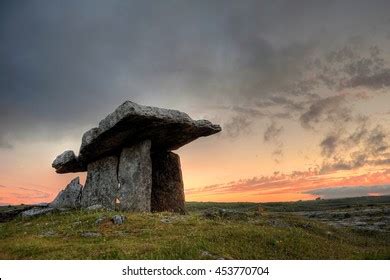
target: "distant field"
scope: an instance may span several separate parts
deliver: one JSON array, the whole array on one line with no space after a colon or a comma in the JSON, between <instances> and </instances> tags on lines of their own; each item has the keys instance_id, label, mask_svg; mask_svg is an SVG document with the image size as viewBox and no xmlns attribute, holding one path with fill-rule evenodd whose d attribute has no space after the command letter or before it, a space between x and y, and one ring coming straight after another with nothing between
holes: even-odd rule
<instances>
[{"instance_id":1,"label":"distant field","mask_svg":"<svg viewBox=\"0 0 390 280\"><path fill-rule=\"evenodd\" d=\"M288 212L311 211L321 211L333 209L345 209L353 207L366 207L383 205L384 206L390 206L390 196L365 196L367 197L344 198L338 199L316 200L303 201L285 202L255 203L227 203L205 202L187 202L187 210L194 211L204 210L211 207L218 207L230 209L247 210L255 209L259 205L265 209L275 212Z\"/></svg>"},{"instance_id":2,"label":"distant field","mask_svg":"<svg viewBox=\"0 0 390 280\"><path fill-rule=\"evenodd\" d=\"M191 202L187 203L188 215L180 215L168 213L139 214L104 211L80 211L62 212L29 219L17 218L11 221L0 224L0 259L390 259L390 234L388 229L390 197L364 197L360 198L281 203L207 203ZM125 215L127 219L124 224L114 225L110 220L114 214ZM377 220L386 221L377 227L365 227L361 224L371 225L379 224ZM349 226L346 221L356 221L357 218L361 223ZM343 221L338 224L331 224L335 221ZM0 212L7 208L2 206Z\"/></svg>"}]
</instances>

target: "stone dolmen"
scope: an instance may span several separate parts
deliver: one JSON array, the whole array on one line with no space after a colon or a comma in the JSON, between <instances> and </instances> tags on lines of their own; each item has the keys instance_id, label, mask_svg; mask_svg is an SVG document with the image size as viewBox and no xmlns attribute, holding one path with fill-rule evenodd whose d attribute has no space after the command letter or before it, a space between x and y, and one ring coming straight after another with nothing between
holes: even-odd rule
<instances>
[{"instance_id":1,"label":"stone dolmen","mask_svg":"<svg viewBox=\"0 0 390 280\"><path fill-rule=\"evenodd\" d=\"M139 105L130 101L126 101L100 122L98 127L93 128L84 133L78 157L73 151L65 151L55 159L52 165L58 173L82 172L87 170L87 178L84 188L80 185L78 179L74 179L57 197L52 203L52 207L63 207L84 208L100 206L105 208L139 212L161 211L184 212L185 208L184 190L179 156L171 151L176 149L200 137L212 135L221 131L221 127L206 120L193 120L186 114L179 111Z\"/></svg>"}]
</instances>

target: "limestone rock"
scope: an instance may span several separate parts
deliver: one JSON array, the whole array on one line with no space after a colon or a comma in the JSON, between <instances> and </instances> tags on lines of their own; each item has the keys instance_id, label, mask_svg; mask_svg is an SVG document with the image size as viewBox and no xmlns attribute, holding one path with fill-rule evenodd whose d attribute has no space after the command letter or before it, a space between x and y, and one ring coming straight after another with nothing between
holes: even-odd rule
<instances>
[{"instance_id":1,"label":"limestone rock","mask_svg":"<svg viewBox=\"0 0 390 280\"><path fill-rule=\"evenodd\" d=\"M211 135L221 131L220 125L215 125L206 120L193 120L186 114L180 111L139 105L130 101L126 101L99 123L99 126L91 129L83 134L81 147L78 160L84 164L92 161L106 154L110 154L114 151L126 146L148 139L152 141L152 150L174 150L200 137Z\"/></svg>"},{"instance_id":2,"label":"limestone rock","mask_svg":"<svg viewBox=\"0 0 390 280\"><path fill-rule=\"evenodd\" d=\"M119 208L122 210L126 210L138 212L150 212L151 206L152 176L152 163L150 154L151 142L150 140L146 140L131 147L123 149L120 156L118 174L118 178L120 185L118 192L118 197L120 204Z\"/></svg>"},{"instance_id":3,"label":"limestone rock","mask_svg":"<svg viewBox=\"0 0 390 280\"><path fill-rule=\"evenodd\" d=\"M82 191L81 202L81 207L86 208L93 205L99 204L108 209L115 209L115 204L116 194L118 186L117 174L118 158L115 156L109 156L100 159L88 164L88 172L86 182L84 187Z\"/></svg>"},{"instance_id":4,"label":"limestone rock","mask_svg":"<svg viewBox=\"0 0 390 280\"><path fill-rule=\"evenodd\" d=\"M52 167L55 168L57 173L62 173L79 172L86 171L86 165L82 164L78 159L73 151L69 150L68 150L63 152L63 153L56 157L52 164Z\"/></svg>"},{"instance_id":5,"label":"limestone rock","mask_svg":"<svg viewBox=\"0 0 390 280\"><path fill-rule=\"evenodd\" d=\"M168 211L172 212L185 213L185 202L184 189L180 164L180 159L178 155L171 152L161 152L152 154L152 169L153 171L152 176L153 180L152 191L152 198L151 205L152 211L158 212L163 211Z\"/></svg>"},{"instance_id":6,"label":"limestone rock","mask_svg":"<svg viewBox=\"0 0 390 280\"><path fill-rule=\"evenodd\" d=\"M22 217L27 218L42 215L54 212L56 209L51 207L43 208L36 207L38 208L33 208L29 210L22 212L21 215Z\"/></svg>"},{"instance_id":7,"label":"limestone rock","mask_svg":"<svg viewBox=\"0 0 390 280\"><path fill-rule=\"evenodd\" d=\"M50 205L50 207L57 208L72 208L70 209L79 208L80 206L80 202L81 196L82 186L79 182L79 177L73 179L66 187L64 190L60 191L60 192Z\"/></svg>"},{"instance_id":8,"label":"limestone rock","mask_svg":"<svg viewBox=\"0 0 390 280\"><path fill-rule=\"evenodd\" d=\"M115 224L123 224L126 218L125 216L119 215L114 215L111 220L113 220L111 221Z\"/></svg>"},{"instance_id":9,"label":"limestone rock","mask_svg":"<svg viewBox=\"0 0 390 280\"><path fill-rule=\"evenodd\" d=\"M83 232L79 235L82 237L92 238L96 237L100 237L102 236L101 233L97 232Z\"/></svg>"},{"instance_id":10,"label":"limestone rock","mask_svg":"<svg viewBox=\"0 0 390 280\"><path fill-rule=\"evenodd\" d=\"M212 208L205 210L202 214L203 217L209 219L218 219L237 220L246 220L248 219L248 215L247 213L234 210L225 209L219 208Z\"/></svg>"}]
</instances>

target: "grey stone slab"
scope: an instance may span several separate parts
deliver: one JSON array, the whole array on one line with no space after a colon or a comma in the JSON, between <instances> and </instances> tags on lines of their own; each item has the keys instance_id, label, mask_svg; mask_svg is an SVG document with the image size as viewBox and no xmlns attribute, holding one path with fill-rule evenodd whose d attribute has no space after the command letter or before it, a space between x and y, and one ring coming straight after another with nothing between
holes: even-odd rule
<instances>
[{"instance_id":1,"label":"grey stone slab","mask_svg":"<svg viewBox=\"0 0 390 280\"><path fill-rule=\"evenodd\" d=\"M150 212L151 206L152 173L152 165L150 152L151 146L151 140L146 140L128 148L124 148L121 153L119 162L118 177L120 187L118 191L119 207L121 210L125 210L139 212Z\"/></svg>"},{"instance_id":2,"label":"grey stone slab","mask_svg":"<svg viewBox=\"0 0 390 280\"><path fill-rule=\"evenodd\" d=\"M68 184L64 190L60 191L60 192L54 200L50 203L50 207L55 208L68 208L72 209L81 207L80 206L80 202L81 196L82 186L79 182L79 177L78 177L74 179Z\"/></svg>"},{"instance_id":3,"label":"grey stone slab","mask_svg":"<svg viewBox=\"0 0 390 280\"><path fill-rule=\"evenodd\" d=\"M118 187L117 171L118 165L118 156L108 156L90 163L89 163L87 168L88 170L86 182L84 187L82 191L81 202L81 207L86 208L90 206L99 204L108 209L115 209L115 205L116 195Z\"/></svg>"},{"instance_id":4,"label":"grey stone slab","mask_svg":"<svg viewBox=\"0 0 390 280\"><path fill-rule=\"evenodd\" d=\"M180 159L177 154L170 152L161 152L152 154L152 183L153 181L152 190L151 210L155 212L167 211L172 212L185 213L185 201L184 188L180 163Z\"/></svg>"}]
</instances>

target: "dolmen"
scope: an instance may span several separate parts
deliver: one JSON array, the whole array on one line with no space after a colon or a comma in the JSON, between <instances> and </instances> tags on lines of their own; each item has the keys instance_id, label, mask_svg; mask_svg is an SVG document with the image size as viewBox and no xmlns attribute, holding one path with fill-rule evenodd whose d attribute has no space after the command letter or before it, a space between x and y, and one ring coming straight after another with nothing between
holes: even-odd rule
<instances>
[{"instance_id":1,"label":"dolmen","mask_svg":"<svg viewBox=\"0 0 390 280\"><path fill-rule=\"evenodd\" d=\"M200 137L204 137L220 132L221 127L206 120L193 120L186 114L180 111L140 105L130 101L126 101L100 122L98 126L89 130L84 133L78 156L72 151L68 150L57 156L52 165L58 174L88 171L84 188L80 184L78 178L74 179L56 198L51 204L52 207L84 208L103 207L107 209L140 212L157 212L166 211L184 213L185 209L184 189L179 156L172 152Z\"/></svg>"}]
</instances>

